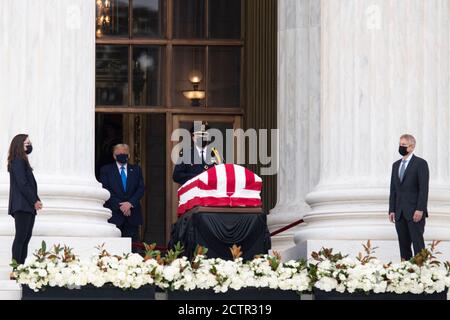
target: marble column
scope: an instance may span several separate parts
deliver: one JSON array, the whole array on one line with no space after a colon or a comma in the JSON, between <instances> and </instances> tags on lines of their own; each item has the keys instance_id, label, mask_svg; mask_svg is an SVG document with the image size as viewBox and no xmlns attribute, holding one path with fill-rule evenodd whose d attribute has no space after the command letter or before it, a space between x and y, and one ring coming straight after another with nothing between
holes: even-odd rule
<instances>
[{"instance_id":1,"label":"marble column","mask_svg":"<svg viewBox=\"0 0 450 320\"><path fill-rule=\"evenodd\" d=\"M365 240L369 239L386 240L396 240L396 231L387 219L389 184L392 163L401 157L397 153L399 135L411 132L417 139L416 155L427 159L430 169L429 218L427 222L425 236L427 240L450 240L450 100L449 96L450 80L450 40L450 0L415 0L401 1L379 0L328 0L321 2L321 79L320 180L315 189L305 197L312 210L304 215L305 225L295 235L296 244L311 240Z\"/></svg>"},{"instance_id":2,"label":"marble column","mask_svg":"<svg viewBox=\"0 0 450 320\"><path fill-rule=\"evenodd\" d=\"M268 217L269 229L273 231L300 219L311 209L305 201L305 196L318 183L320 159L320 11L320 0L278 0L278 112L279 146L280 162L278 176L277 204ZM284 232L272 238L272 247L276 250L282 250L294 245L293 236L296 228Z\"/></svg>"},{"instance_id":3,"label":"marble column","mask_svg":"<svg viewBox=\"0 0 450 320\"><path fill-rule=\"evenodd\" d=\"M80 0L63 1L59 0L1 0L0 5L0 208L0 237L10 239L14 234L13 219L7 215L9 188L9 176L6 169L6 159L10 141L18 133L28 133L34 147L30 159L39 187L39 193L45 208L38 213L33 235L33 241L46 238L52 241L66 242L75 247L101 244L102 242L111 243L120 251L129 251L130 240L120 239L120 231L106 220L112 215L103 205L110 195L97 181L94 174L95 60L95 7L92 1ZM10 243L2 240L0 253L1 263L10 256Z\"/></svg>"}]
</instances>

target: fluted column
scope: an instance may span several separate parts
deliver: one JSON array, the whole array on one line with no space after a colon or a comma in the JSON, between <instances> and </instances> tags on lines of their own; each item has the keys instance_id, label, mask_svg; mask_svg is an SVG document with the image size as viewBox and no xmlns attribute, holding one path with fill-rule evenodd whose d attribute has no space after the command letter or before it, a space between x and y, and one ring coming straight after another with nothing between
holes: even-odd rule
<instances>
[{"instance_id":1,"label":"fluted column","mask_svg":"<svg viewBox=\"0 0 450 320\"><path fill-rule=\"evenodd\" d=\"M389 184L392 163L401 157L397 152L399 135L411 132L417 139L416 154L426 159L430 168L429 218L425 234L426 239L450 240L450 153L449 140L450 134L449 87L450 53L449 48L450 24L449 20L450 0L410 0L406 1L374 0L329 0L321 2L322 20L322 64L321 145L320 182L306 198L313 210L304 216L307 225L295 234L296 243L313 239L364 240L369 239L396 240L395 228L387 220Z\"/></svg>"},{"instance_id":2,"label":"fluted column","mask_svg":"<svg viewBox=\"0 0 450 320\"><path fill-rule=\"evenodd\" d=\"M80 237L98 239L98 245L110 238L120 237L120 231L106 220L112 215L103 205L110 195L96 180L94 175L95 59L95 7L93 1L79 0L62 1L58 0L1 0L0 5L0 142L0 236L14 236L13 219L7 215L9 188L9 178L6 167L8 146L13 136L19 133L29 134L34 146L30 159L38 184L40 196L45 208L38 213L33 237Z\"/></svg>"},{"instance_id":3,"label":"fluted column","mask_svg":"<svg viewBox=\"0 0 450 320\"><path fill-rule=\"evenodd\" d=\"M301 219L310 209L305 200L305 196L318 182L320 158L320 86L320 0L278 0L278 101L277 111L279 135L279 166L277 186L277 204L268 217L269 228L273 231ZM280 250L294 245L293 238L295 227L272 238L273 249Z\"/></svg>"}]
</instances>

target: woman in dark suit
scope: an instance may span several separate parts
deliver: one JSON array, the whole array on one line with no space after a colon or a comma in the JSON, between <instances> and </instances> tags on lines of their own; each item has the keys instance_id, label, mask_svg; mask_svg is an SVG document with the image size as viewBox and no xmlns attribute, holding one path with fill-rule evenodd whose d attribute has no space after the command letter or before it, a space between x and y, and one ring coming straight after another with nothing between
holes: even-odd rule
<instances>
[{"instance_id":1,"label":"woman in dark suit","mask_svg":"<svg viewBox=\"0 0 450 320\"><path fill-rule=\"evenodd\" d=\"M27 256L28 246L31 237L37 210L42 209L42 204L38 195L37 184L33 174L33 170L30 165L28 158L28 154L32 153L32 145L27 134L19 134L14 137L10 145L7 163L7 168L10 176L9 214L15 219L15 236L12 247L12 259L19 264L23 264Z\"/></svg>"}]
</instances>

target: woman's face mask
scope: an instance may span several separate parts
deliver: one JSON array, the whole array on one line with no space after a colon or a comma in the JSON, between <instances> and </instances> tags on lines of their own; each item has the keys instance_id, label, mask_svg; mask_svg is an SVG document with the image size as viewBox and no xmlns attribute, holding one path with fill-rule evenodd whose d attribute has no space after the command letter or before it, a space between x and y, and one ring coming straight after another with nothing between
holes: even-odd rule
<instances>
[{"instance_id":1,"label":"woman's face mask","mask_svg":"<svg viewBox=\"0 0 450 320\"><path fill-rule=\"evenodd\" d=\"M24 144L25 150L25 152L27 155L31 153L33 149L31 142L27 142Z\"/></svg>"}]
</instances>

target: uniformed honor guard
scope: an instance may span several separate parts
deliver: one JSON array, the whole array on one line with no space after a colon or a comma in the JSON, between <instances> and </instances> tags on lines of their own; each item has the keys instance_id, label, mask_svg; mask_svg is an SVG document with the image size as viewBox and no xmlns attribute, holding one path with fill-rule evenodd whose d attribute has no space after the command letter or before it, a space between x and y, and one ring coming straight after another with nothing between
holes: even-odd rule
<instances>
[{"instance_id":1,"label":"uniformed honor guard","mask_svg":"<svg viewBox=\"0 0 450 320\"><path fill-rule=\"evenodd\" d=\"M194 125L190 131L193 143L193 146L187 151L182 149L179 154L179 158L173 172L173 180L181 185L215 165L222 161L217 151L209 147L211 140L207 131L211 128L206 124L202 124L198 129ZM184 154L189 151L188 155Z\"/></svg>"}]
</instances>

